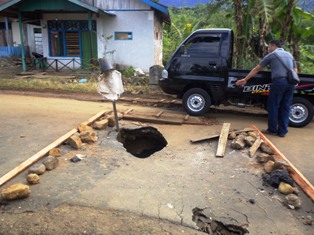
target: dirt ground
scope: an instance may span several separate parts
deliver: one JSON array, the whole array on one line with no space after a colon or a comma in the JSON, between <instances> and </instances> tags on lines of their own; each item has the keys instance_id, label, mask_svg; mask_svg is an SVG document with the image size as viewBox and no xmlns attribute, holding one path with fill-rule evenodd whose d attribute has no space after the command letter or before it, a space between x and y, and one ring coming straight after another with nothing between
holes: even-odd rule
<instances>
[{"instance_id":1,"label":"dirt ground","mask_svg":"<svg viewBox=\"0 0 314 235\"><path fill-rule=\"evenodd\" d=\"M203 208L210 208L213 218L247 228L251 234L312 234L313 225L307 225L307 220L314 215L314 204L301 190L302 209L291 210L282 205L283 196L271 187L263 184L261 175L263 171L261 165L257 164L254 158L248 157L248 150L236 151L228 147L224 158L216 158L217 140L193 145L189 140L219 133L223 122L231 122L231 129L242 129L253 123L262 129L265 125L265 114L236 114L217 111L207 116L210 125L166 125L120 120L120 127L136 127L151 126L157 128L169 143L165 148L144 159L138 158L128 153L116 139L117 133L113 127L97 132L98 140L93 144L86 144L81 150L73 150L69 145L60 145L62 153L57 168L42 175L40 184L31 186L31 194L29 198L15 201L0 201L0 234L201 234L192 220L192 209L196 207ZM107 102L86 102L87 97L75 97L81 101L74 100L15 95L1 92L1 133L0 172L4 174L77 125L101 110L112 110L112 104ZM118 103L118 111L122 112L132 108L138 111L157 113L161 110L165 111L184 114L180 107L165 107L143 106L131 103ZM6 184L0 187L0 191L13 183L24 182L28 171L24 171ZM87 156L75 164L69 160L79 153ZM284 146L279 137L270 137L273 143ZM289 138L298 138L300 131L292 130ZM313 181L313 173L310 166L307 175ZM287 151L302 151L294 148L289 146ZM89 100L97 101L96 95ZM313 133L313 123L309 127Z\"/></svg>"}]
</instances>

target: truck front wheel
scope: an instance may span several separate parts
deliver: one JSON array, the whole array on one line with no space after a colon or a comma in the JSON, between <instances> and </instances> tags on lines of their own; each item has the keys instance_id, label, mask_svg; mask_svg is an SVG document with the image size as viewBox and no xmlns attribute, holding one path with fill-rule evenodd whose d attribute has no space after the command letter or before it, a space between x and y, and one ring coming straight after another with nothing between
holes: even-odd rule
<instances>
[{"instance_id":1,"label":"truck front wheel","mask_svg":"<svg viewBox=\"0 0 314 235\"><path fill-rule=\"evenodd\" d=\"M183 95L182 102L183 106L185 110L189 115L196 116L202 115L208 112L211 104L211 100L209 94L204 90L200 88L193 88L189 90Z\"/></svg>"},{"instance_id":2,"label":"truck front wheel","mask_svg":"<svg viewBox=\"0 0 314 235\"><path fill-rule=\"evenodd\" d=\"M314 112L313 107L313 106L310 101L301 97L295 97L290 108L289 122L289 126L294 127L303 127L310 123L312 121Z\"/></svg>"}]
</instances>

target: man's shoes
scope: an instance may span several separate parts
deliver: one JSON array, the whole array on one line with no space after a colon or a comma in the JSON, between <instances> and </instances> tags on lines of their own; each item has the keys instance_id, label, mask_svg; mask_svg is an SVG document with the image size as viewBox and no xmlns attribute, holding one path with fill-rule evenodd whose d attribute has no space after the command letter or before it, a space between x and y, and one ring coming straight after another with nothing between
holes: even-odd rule
<instances>
[{"instance_id":1,"label":"man's shoes","mask_svg":"<svg viewBox=\"0 0 314 235\"><path fill-rule=\"evenodd\" d=\"M273 132L272 132L267 129L263 130L260 131L264 134L266 134L276 136L283 137L281 138L285 137L285 134L280 134Z\"/></svg>"},{"instance_id":2,"label":"man's shoes","mask_svg":"<svg viewBox=\"0 0 314 235\"><path fill-rule=\"evenodd\" d=\"M262 133L265 134L276 136L278 134L274 132L270 132L270 131L266 129L267 130L261 130ZM282 137L284 137L283 135Z\"/></svg>"}]
</instances>

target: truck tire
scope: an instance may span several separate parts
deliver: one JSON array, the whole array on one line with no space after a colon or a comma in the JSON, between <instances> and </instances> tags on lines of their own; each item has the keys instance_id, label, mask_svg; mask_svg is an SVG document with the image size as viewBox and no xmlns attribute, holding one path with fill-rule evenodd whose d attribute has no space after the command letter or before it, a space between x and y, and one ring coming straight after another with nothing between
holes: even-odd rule
<instances>
[{"instance_id":1,"label":"truck tire","mask_svg":"<svg viewBox=\"0 0 314 235\"><path fill-rule=\"evenodd\" d=\"M300 97L294 97L292 104L290 108L289 122L289 126L294 127L299 127L297 128L303 127L310 123L312 121L314 112L313 106L310 101L304 98Z\"/></svg>"},{"instance_id":2,"label":"truck tire","mask_svg":"<svg viewBox=\"0 0 314 235\"><path fill-rule=\"evenodd\" d=\"M182 99L182 103L185 110L189 115L196 116L202 115L208 112L211 104L211 99L208 93L204 90L200 88L193 88L185 92Z\"/></svg>"}]
</instances>

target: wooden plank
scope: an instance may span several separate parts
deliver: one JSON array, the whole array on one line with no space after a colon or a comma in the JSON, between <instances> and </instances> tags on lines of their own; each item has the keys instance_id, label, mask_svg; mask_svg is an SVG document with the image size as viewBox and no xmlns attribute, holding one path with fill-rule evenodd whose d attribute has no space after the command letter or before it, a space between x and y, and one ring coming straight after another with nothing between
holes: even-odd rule
<instances>
[{"instance_id":1,"label":"wooden plank","mask_svg":"<svg viewBox=\"0 0 314 235\"><path fill-rule=\"evenodd\" d=\"M162 115L164 111L161 111L155 115L158 119L161 115Z\"/></svg>"},{"instance_id":2,"label":"wooden plank","mask_svg":"<svg viewBox=\"0 0 314 235\"><path fill-rule=\"evenodd\" d=\"M259 136L251 147L249 151L250 157L252 158L256 152L257 150L260 146L262 142L261 138Z\"/></svg>"},{"instance_id":3,"label":"wooden plank","mask_svg":"<svg viewBox=\"0 0 314 235\"><path fill-rule=\"evenodd\" d=\"M252 127L256 129L259 133L262 139L274 152L277 157L284 160L289 164L291 168L290 175L293 179L299 186L310 198L314 203L314 188L313 186L304 176L285 156L268 140L266 136L262 134L262 133L257 127L253 125Z\"/></svg>"},{"instance_id":4,"label":"wooden plank","mask_svg":"<svg viewBox=\"0 0 314 235\"><path fill-rule=\"evenodd\" d=\"M215 134L217 135L214 135L200 139L191 139L190 142L193 143L198 143L210 140L215 139L220 137L220 134ZM233 132L237 134L240 133L244 132L257 131L254 129L248 129L243 130L235 131L230 131L229 134Z\"/></svg>"},{"instance_id":5,"label":"wooden plank","mask_svg":"<svg viewBox=\"0 0 314 235\"><path fill-rule=\"evenodd\" d=\"M154 117L142 117L138 116L124 115L123 118L125 120L130 120L134 121L147 122L161 124L181 125L182 125L182 121L178 121L167 119L157 119Z\"/></svg>"},{"instance_id":6,"label":"wooden plank","mask_svg":"<svg viewBox=\"0 0 314 235\"><path fill-rule=\"evenodd\" d=\"M223 123L223 124L220 135L218 143L218 149L217 147L216 157L224 157L226 147L229 133L230 125L230 123Z\"/></svg>"},{"instance_id":7,"label":"wooden plank","mask_svg":"<svg viewBox=\"0 0 314 235\"><path fill-rule=\"evenodd\" d=\"M64 135L59 138L52 143L47 146L25 161L18 166L16 167L0 178L0 186L1 186L8 181L36 162L43 157L53 148L57 147L77 132L77 128L74 128L68 132ZM88 125L92 123L99 118L108 112L106 111L101 111L92 117L87 120L87 121L83 122L83 124Z\"/></svg>"},{"instance_id":8,"label":"wooden plank","mask_svg":"<svg viewBox=\"0 0 314 235\"><path fill-rule=\"evenodd\" d=\"M127 111L123 113L125 115L133 111L133 109L128 109Z\"/></svg>"}]
</instances>

